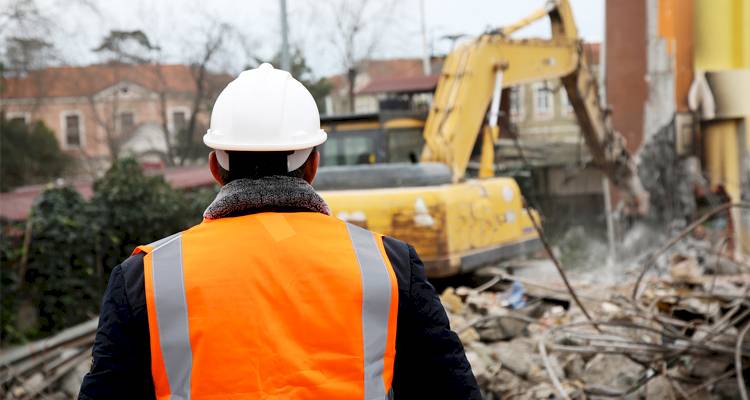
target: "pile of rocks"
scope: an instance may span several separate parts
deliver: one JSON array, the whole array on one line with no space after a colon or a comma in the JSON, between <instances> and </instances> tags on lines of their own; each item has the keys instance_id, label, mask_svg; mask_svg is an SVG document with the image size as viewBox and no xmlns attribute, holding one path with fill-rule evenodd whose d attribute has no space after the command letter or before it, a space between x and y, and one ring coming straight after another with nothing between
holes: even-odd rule
<instances>
[{"instance_id":1,"label":"pile of rocks","mask_svg":"<svg viewBox=\"0 0 750 400\"><path fill-rule=\"evenodd\" d=\"M562 285L513 276L503 269L495 268L480 271L490 280L477 288L462 287L445 289L440 296L454 328L464 345L471 365L487 399L511 398L518 399L650 398L655 399L742 399L743 374L750 374L750 341L744 338L750 326L750 273L750 268L721 257L709 257L700 252L687 251L684 247L662 257L661 274L645 280L637 296L633 292L633 282L602 285L580 280L573 283L574 293ZM578 297L584 309L576 305L573 296ZM549 274L556 273L550 265Z\"/></svg>"}]
</instances>

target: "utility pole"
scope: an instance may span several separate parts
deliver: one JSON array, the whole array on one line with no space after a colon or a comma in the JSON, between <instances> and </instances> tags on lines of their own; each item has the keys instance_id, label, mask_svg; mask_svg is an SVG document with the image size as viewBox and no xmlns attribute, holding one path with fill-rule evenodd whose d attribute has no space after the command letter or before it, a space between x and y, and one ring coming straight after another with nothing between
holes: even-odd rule
<instances>
[{"instance_id":1,"label":"utility pole","mask_svg":"<svg viewBox=\"0 0 750 400\"><path fill-rule=\"evenodd\" d=\"M427 38L425 18L425 7L424 0L420 0L420 14L421 28L422 50L422 54L423 72L425 76L430 75L431 73L431 67L430 56L428 47L427 42Z\"/></svg>"},{"instance_id":2,"label":"utility pole","mask_svg":"<svg viewBox=\"0 0 750 400\"><path fill-rule=\"evenodd\" d=\"M289 49L288 36L288 32L287 9L286 0L280 0L280 11L281 25L282 37L281 56L280 65L281 69L290 72L291 66Z\"/></svg>"}]
</instances>

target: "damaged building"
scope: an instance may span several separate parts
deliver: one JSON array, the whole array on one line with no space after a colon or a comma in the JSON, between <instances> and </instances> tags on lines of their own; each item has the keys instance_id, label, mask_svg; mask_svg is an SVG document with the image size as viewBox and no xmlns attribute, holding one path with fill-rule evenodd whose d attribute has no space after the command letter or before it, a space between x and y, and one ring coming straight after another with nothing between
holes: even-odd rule
<instances>
[{"instance_id":1,"label":"damaged building","mask_svg":"<svg viewBox=\"0 0 750 400\"><path fill-rule=\"evenodd\" d=\"M607 100L611 107L614 127L627 138L627 147L639 156L641 177L650 192L654 211L663 215L667 220L678 219L688 220L696 215L700 208L722 203L746 201L750 198L750 133L748 129L750 102L746 95L750 89L750 1L697 1L652 0L623 2L608 0L606 14L606 78ZM750 213L734 209L729 226L737 244L734 248L737 254L750 251Z\"/></svg>"}]
</instances>

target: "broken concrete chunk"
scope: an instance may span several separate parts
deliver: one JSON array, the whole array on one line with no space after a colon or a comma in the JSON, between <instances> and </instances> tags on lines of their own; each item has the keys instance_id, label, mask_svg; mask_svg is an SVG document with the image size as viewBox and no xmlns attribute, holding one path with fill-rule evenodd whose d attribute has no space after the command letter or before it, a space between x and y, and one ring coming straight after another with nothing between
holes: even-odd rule
<instances>
[{"instance_id":1,"label":"broken concrete chunk","mask_svg":"<svg viewBox=\"0 0 750 400\"><path fill-rule=\"evenodd\" d=\"M507 316L506 317L498 316L498 317L485 320L482 324L478 324L476 328L482 341L487 342L492 342L511 339L523 335L529 323L525 321Z\"/></svg>"},{"instance_id":2,"label":"broken concrete chunk","mask_svg":"<svg viewBox=\"0 0 750 400\"><path fill-rule=\"evenodd\" d=\"M472 327L460 332L458 336L461 341L465 346L476 341L480 340L480 336L478 332Z\"/></svg>"},{"instance_id":3,"label":"broken concrete chunk","mask_svg":"<svg viewBox=\"0 0 750 400\"><path fill-rule=\"evenodd\" d=\"M702 269L699 267L698 262L695 257L687 256L680 254L674 254L671 260L670 267L670 275L674 282L695 283L699 283L702 275Z\"/></svg>"},{"instance_id":4,"label":"broken concrete chunk","mask_svg":"<svg viewBox=\"0 0 750 400\"><path fill-rule=\"evenodd\" d=\"M625 390L636 383L643 372L643 368L623 355L615 354L597 354L587 363L584 369L583 374L585 380L588 385L593 385L621 390Z\"/></svg>"},{"instance_id":5,"label":"broken concrete chunk","mask_svg":"<svg viewBox=\"0 0 750 400\"><path fill-rule=\"evenodd\" d=\"M444 290L440 297L441 302L448 312L455 313L460 313L463 309L464 305L460 297L456 295L455 290L451 287Z\"/></svg>"},{"instance_id":6,"label":"broken concrete chunk","mask_svg":"<svg viewBox=\"0 0 750 400\"><path fill-rule=\"evenodd\" d=\"M566 378L572 380L579 379L583 377L583 372L585 367L585 363L583 359L579 354L574 353L570 353L563 356L561 361L563 370Z\"/></svg>"},{"instance_id":7,"label":"broken concrete chunk","mask_svg":"<svg viewBox=\"0 0 750 400\"><path fill-rule=\"evenodd\" d=\"M672 399L677 398L671 385L667 379L663 376L658 376L650 380L646 385L646 399Z\"/></svg>"},{"instance_id":8,"label":"broken concrete chunk","mask_svg":"<svg viewBox=\"0 0 750 400\"><path fill-rule=\"evenodd\" d=\"M497 359L501 362L503 367L517 375L523 379L528 379L532 373L538 372L541 368L536 364L532 358L534 351L534 346L520 339L517 339L509 342L499 342L495 343L491 346Z\"/></svg>"}]
</instances>

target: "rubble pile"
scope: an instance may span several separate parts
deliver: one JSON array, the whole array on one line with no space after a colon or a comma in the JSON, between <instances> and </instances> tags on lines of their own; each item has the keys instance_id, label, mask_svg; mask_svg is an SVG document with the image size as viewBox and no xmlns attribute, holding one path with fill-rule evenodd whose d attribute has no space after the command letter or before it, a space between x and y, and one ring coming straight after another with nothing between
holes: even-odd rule
<instances>
[{"instance_id":1,"label":"rubble pile","mask_svg":"<svg viewBox=\"0 0 750 400\"><path fill-rule=\"evenodd\" d=\"M704 241L689 240L656 258L659 274L642 281L628 278L625 282L606 285L596 284L591 277L573 282L571 289L537 279L519 278L499 268L490 268L479 272L490 280L476 288L461 287L444 289L441 297L454 329L464 344L469 360L487 399L532 399L549 398L572 399L607 398L687 399L743 399L745 384L743 375L750 375L750 341L747 332L750 327L750 267L709 251L713 248ZM549 274L557 274L549 265ZM576 296L584 308L577 305Z\"/></svg>"},{"instance_id":2,"label":"rubble pile","mask_svg":"<svg viewBox=\"0 0 750 400\"><path fill-rule=\"evenodd\" d=\"M446 287L440 298L461 341L486 399L600 399L604 398L647 399L748 399L746 379L750 377L750 260L732 256L731 242L723 230L704 229L704 223L712 216L732 206L725 204L692 223L631 268L614 269L605 267L572 280L556 258L541 229L537 228L552 263L528 263L520 269L522 262L479 270L475 276L484 282L478 286ZM88 366L97 323L95 319L66 330L48 339L0 352L0 399L61 399L74 397Z\"/></svg>"},{"instance_id":3,"label":"rubble pile","mask_svg":"<svg viewBox=\"0 0 750 400\"><path fill-rule=\"evenodd\" d=\"M35 399L58 400L76 398L84 375L88 372L91 364L91 351L99 319L93 319L65 330L51 337L12 349L0 352L0 400L26 400Z\"/></svg>"}]
</instances>

